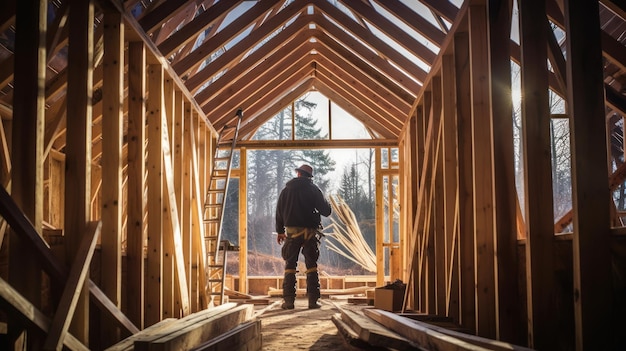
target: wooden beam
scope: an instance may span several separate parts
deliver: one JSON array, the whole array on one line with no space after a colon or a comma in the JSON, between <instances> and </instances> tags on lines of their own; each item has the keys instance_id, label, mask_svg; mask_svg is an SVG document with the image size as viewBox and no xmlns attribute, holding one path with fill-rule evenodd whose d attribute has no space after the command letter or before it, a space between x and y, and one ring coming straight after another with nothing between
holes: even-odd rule
<instances>
[{"instance_id":1,"label":"wooden beam","mask_svg":"<svg viewBox=\"0 0 626 351\"><path fill-rule=\"evenodd\" d=\"M167 119L163 115L162 132L163 164L165 176L164 189L165 194L167 194L166 199L167 206L163 208L169 210L170 232L172 236L174 266L177 280L175 288L177 289L181 299L179 308L182 310L182 315L189 315L189 297L187 293L187 281L185 268L181 234L174 183L174 173L168 133L169 135L168 125L165 123Z\"/></svg>"},{"instance_id":2,"label":"wooden beam","mask_svg":"<svg viewBox=\"0 0 626 351\"><path fill-rule=\"evenodd\" d=\"M473 231L474 225L473 206L474 188L473 190L474 177L472 170L473 158L471 128L471 99L469 43L469 35L465 30L454 33L454 51L456 82L458 137L459 181L459 234L460 276L460 295L461 313L459 322L465 327L471 330L476 331L476 307L474 289L474 278L476 267L474 257L474 240Z\"/></svg>"},{"instance_id":3,"label":"wooden beam","mask_svg":"<svg viewBox=\"0 0 626 351\"><path fill-rule=\"evenodd\" d=\"M261 68L268 69L286 57L292 51L303 45L312 34L309 30L305 29L307 22L299 19L302 30L295 31L282 31L270 39L260 48L247 56L205 88L197 93L195 97L197 102L202 106L225 91L230 90L231 94L240 87L241 82L245 82L246 85L255 80L251 79L246 79L243 77L256 77L251 71ZM195 74L186 81L187 88L194 93L208 78L204 70ZM297 23L292 24L298 29Z\"/></svg>"},{"instance_id":4,"label":"wooden beam","mask_svg":"<svg viewBox=\"0 0 626 351\"><path fill-rule=\"evenodd\" d=\"M124 87L124 26L121 14L108 4L103 6L104 16L103 23L104 29L103 85L102 94L103 113L102 122L102 187L100 192L102 229L101 250L101 261L102 267L107 267L101 274L101 284L104 292L115 305L121 307L122 259L122 209L123 205L122 190L122 141L124 137L123 125ZM103 324L101 328L104 340L117 340L119 335L115 326Z\"/></svg>"},{"instance_id":5,"label":"wooden beam","mask_svg":"<svg viewBox=\"0 0 626 351\"><path fill-rule=\"evenodd\" d=\"M195 38L197 34L203 31L224 14L229 12L236 7L243 1L237 0L236 1L222 2L218 2L197 16L189 23L172 35L158 46L158 50L166 57L170 56L175 51Z\"/></svg>"},{"instance_id":6,"label":"wooden beam","mask_svg":"<svg viewBox=\"0 0 626 351\"><path fill-rule=\"evenodd\" d=\"M87 223L90 219L91 183L91 138L93 79L94 7L93 0L72 0L70 4L69 23L69 35L68 66L73 68L68 72L67 95L72 97L72 108L67 108L67 118L66 172L65 177L66 183L72 186L65 186L65 210L66 262L69 266L73 261L78 251L78 246L85 231ZM88 340L89 320L88 289L83 289L82 296L78 303L71 329L78 339L85 342Z\"/></svg>"},{"instance_id":7,"label":"wooden beam","mask_svg":"<svg viewBox=\"0 0 626 351\"><path fill-rule=\"evenodd\" d=\"M145 327L154 324L162 319L162 308L163 291L162 276L163 264L162 260L163 240L162 218L163 208L163 157L162 153L163 147L162 122L163 104L163 88L164 80L162 64L150 64L148 70L148 88L149 94L147 102L147 136L148 140L146 165L147 169L147 184L148 188L147 211L148 231L146 280L145 285L146 290L144 319Z\"/></svg>"},{"instance_id":8,"label":"wooden beam","mask_svg":"<svg viewBox=\"0 0 626 351\"><path fill-rule=\"evenodd\" d=\"M443 136L443 166L444 216L446 237L445 264L446 307L444 314L458 321L460 313L459 284L460 267L459 263L458 236L458 224L459 220L458 201L459 196L458 189L458 150L457 143L458 139L456 105L456 92L454 58L452 54L444 54L442 58L441 75L442 80L443 116Z\"/></svg>"},{"instance_id":9,"label":"wooden beam","mask_svg":"<svg viewBox=\"0 0 626 351\"><path fill-rule=\"evenodd\" d=\"M197 274L192 275L197 278L196 284L192 284L192 292L194 286L198 286L199 304L198 308L202 309L207 307L208 301L205 289L205 276L206 260L207 256L204 237L205 233L203 222L203 207L201 202L204 197L204 187L201 191L200 183L198 147L196 143L196 136L197 120L196 116L193 112L194 118L189 119L190 124L189 131L185 138L190 155L191 161L191 215L192 237L192 266L197 267Z\"/></svg>"},{"instance_id":10,"label":"wooden beam","mask_svg":"<svg viewBox=\"0 0 626 351\"><path fill-rule=\"evenodd\" d=\"M472 134L474 185L474 222L476 274L475 289L477 308L477 335L496 339L496 325L497 317L495 287L495 244L494 240L495 222L494 204L493 145L493 127L491 115L491 104L489 74L489 45L487 9L483 4L470 5L468 11L468 20L470 44L471 89L472 111Z\"/></svg>"},{"instance_id":11,"label":"wooden beam","mask_svg":"<svg viewBox=\"0 0 626 351\"><path fill-rule=\"evenodd\" d=\"M519 344L525 344L524 334L520 329L522 322L520 314L518 279L520 267L517 257L517 237L516 212L518 200L515 179L513 131L513 105L511 97L511 73L510 44L511 12L512 2L508 0L497 0L488 3L489 10L489 27L491 83L491 101L493 128L494 172L496 217L497 285L498 317L498 339Z\"/></svg>"},{"instance_id":12,"label":"wooden beam","mask_svg":"<svg viewBox=\"0 0 626 351\"><path fill-rule=\"evenodd\" d=\"M606 128L604 114L603 82L600 25L598 16L589 16L590 13L598 13L598 3L566 0L565 7L568 95L568 112L571 116L570 122L572 145L572 164L574 227L573 241L574 261L574 289L577 293L574 303L576 346L579 350L591 348L611 349L612 294L604 293L612 290L611 259L609 240L610 206L611 197L608 191L608 179L606 141ZM589 173L589 169L595 170Z\"/></svg>"},{"instance_id":13,"label":"wooden beam","mask_svg":"<svg viewBox=\"0 0 626 351\"><path fill-rule=\"evenodd\" d=\"M376 3L400 19L403 23L422 35L431 42L440 47L444 40L446 34L412 9L400 1L391 1L375 0Z\"/></svg>"},{"instance_id":14,"label":"wooden beam","mask_svg":"<svg viewBox=\"0 0 626 351\"><path fill-rule=\"evenodd\" d=\"M217 50L227 44L231 40L247 29L250 24L265 16L268 10L277 4L279 0L266 0L268 1L257 2L249 9L236 17L233 21L216 33L210 38L175 64L175 70L180 74L178 75L183 76L206 59ZM281 16L292 16L294 7L287 7L280 12ZM254 31L244 38L242 42L249 38L257 37ZM251 45L247 47L252 47L255 45ZM281 12L288 11L284 14ZM231 47L228 51L233 50Z\"/></svg>"},{"instance_id":15,"label":"wooden beam","mask_svg":"<svg viewBox=\"0 0 626 351\"><path fill-rule=\"evenodd\" d=\"M343 41L342 37L347 37L346 30L362 41L367 43L380 55L394 62L397 66L401 67L411 76L418 81L423 83L426 78L427 73L416 64L405 56L401 54L387 43L362 26L354 23L355 21L350 17L342 12L333 5L325 1L314 1L315 6L325 13L338 23L342 23L345 27L342 35L338 40ZM352 23L353 25L348 25Z\"/></svg>"},{"instance_id":16,"label":"wooden beam","mask_svg":"<svg viewBox=\"0 0 626 351\"><path fill-rule=\"evenodd\" d=\"M239 163L239 199L238 210L239 226L238 230L239 236L238 247L239 245L239 269L239 287L238 291L246 294L249 292L248 281L248 228L247 224L248 215L247 186L248 182L247 151L246 147L242 147L237 143L240 158Z\"/></svg>"},{"instance_id":17,"label":"wooden beam","mask_svg":"<svg viewBox=\"0 0 626 351\"><path fill-rule=\"evenodd\" d=\"M525 191L524 196L527 232L526 247L526 271L528 342L529 347L541 349L557 348L554 337L556 325L550 321L555 312L554 307L554 269L552 245L554 216L552 212L544 209L552 207L553 199L551 149L551 122L549 104L547 70L547 50L545 45L536 45L548 41L547 20L544 1L538 6L522 3L519 8L520 14L520 34L522 63L521 67L522 107L522 144L524 157ZM545 204L545 208L536 204Z\"/></svg>"},{"instance_id":18,"label":"wooden beam","mask_svg":"<svg viewBox=\"0 0 626 351\"><path fill-rule=\"evenodd\" d=\"M169 21L173 17L175 17L178 13L186 8L185 7L196 0L168 0L161 4L156 8L149 12L139 20L139 23L146 33L150 33Z\"/></svg>"},{"instance_id":19,"label":"wooden beam","mask_svg":"<svg viewBox=\"0 0 626 351\"><path fill-rule=\"evenodd\" d=\"M80 295L86 279L93 255L95 247L100 235L102 227L102 222L91 222L87 227L87 232L83 237L78 250L74 263L73 263L59 303L55 311L54 317L43 347L44 350L55 350L60 351L75 310Z\"/></svg>"},{"instance_id":20,"label":"wooden beam","mask_svg":"<svg viewBox=\"0 0 626 351\"><path fill-rule=\"evenodd\" d=\"M143 42L129 42L128 59L129 63L128 74L128 127L127 138L128 142L127 172L128 176L127 187L127 247L126 251L127 259L127 315L139 328L143 329L144 301L144 274L145 264L144 260L145 220L145 212L146 200L144 195L146 170L144 162L146 133L145 128L146 122L146 65L145 48Z\"/></svg>"},{"instance_id":21,"label":"wooden beam","mask_svg":"<svg viewBox=\"0 0 626 351\"><path fill-rule=\"evenodd\" d=\"M386 34L391 40L395 41L395 44L400 46L420 59L429 66L435 61L436 54L423 44L417 40L407 32L399 27L366 3L359 1L348 1L343 4L355 13L368 20L369 24ZM439 35L437 44L442 44L444 36L442 32L437 32L441 35ZM349 26L346 22L344 25Z\"/></svg>"},{"instance_id":22,"label":"wooden beam","mask_svg":"<svg viewBox=\"0 0 626 351\"><path fill-rule=\"evenodd\" d=\"M4 180L9 184L15 201L23 213L41 233L43 217L43 160L43 124L45 120L45 96L46 54L45 45L47 2L40 0L18 2L16 10L15 61L10 59L8 63L14 70L14 96L12 128L11 167L7 170L12 178ZM27 247L16 232L11 231L8 242L8 281L27 299L34 302L34 307L41 308L41 297L42 281L41 266L27 257ZM15 341L13 347L18 348L21 343L39 345L42 338L35 333L26 333L26 339ZM22 331L20 325L9 319L9 332L18 338Z\"/></svg>"}]
</instances>

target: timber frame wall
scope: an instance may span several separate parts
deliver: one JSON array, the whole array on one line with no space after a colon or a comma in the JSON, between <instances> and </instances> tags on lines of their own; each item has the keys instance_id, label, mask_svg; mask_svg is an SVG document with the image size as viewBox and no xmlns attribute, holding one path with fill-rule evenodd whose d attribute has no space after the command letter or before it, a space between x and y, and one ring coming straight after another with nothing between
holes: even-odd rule
<instances>
[{"instance_id":1,"label":"timber frame wall","mask_svg":"<svg viewBox=\"0 0 626 351\"><path fill-rule=\"evenodd\" d=\"M611 197L609 182L602 56L598 16L589 16L599 10L595 1L564 1L564 18L546 10L545 1L520 1L520 46L509 38L511 8L507 1L469 1L463 7L444 46L437 64L432 69L405 128L400 144L402 188L402 227L406 239L404 279L411 282L408 306L427 313L450 316L479 335L545 350L622 349L626 343L623 334L626 259L623 228L612 228ZM565 220L573 221L573 233L560 235L553 215L548 92L549 86L566 100L572 143L573 209ZM520 210L515 190L510 59L520 63L522 80L522 132L523 136L525 208ZM546 24L548 17L566 32L568 59L548 45L553 35ZM547 67L548 57L554 68L552 73ZM604 52L609 61L615 56Z\"/></svg>"},{"instance_id":2,"label":"timber frame wall","mask_svg":"<svg viewBox=\"0 0 626 351\"><path fill-rule=\"evenodd\" d=\"M398 278L410 283L406 308L451 317L479 335L545 350L609 350L625 344L626 248L623 228L613 228L609 184L601 35L596 1L564 0L561 19L546 9L544 1L520 1L520 47L510 41L510 1L471 0L464 3L409 115L399 140L400 230ZM73 0L69 3L68 59L71 67L55 92L45 85L47 51L57 49L46 45L46 0L18 1L15 13L14 105L2 108L1 181L12 196L2 198L2 256L9 261L9 272L2 272L1 300L12 341L24 330L44 330L26 334L30 345L100 348L163 319L182 316L207 307L203 292L202 204L217 133L182 82L135 21L111 0L97 3L104 9L102 46L94 44L94 0ZM574 207L570 217L574 233L556 236L552 210L548 86L566 99L571 130ZM519 209L514 183L510 59L521 63L523 88L523 140L526 208ZM567 59L544 43L550 42L547 18L560 25L567 35ZM66 133L64 154L50 149L54 134ZM46 275L50 279L52 306L41 297ZM98 259L100 270L87 275L93 257ZM57 92L65 87L70 100L58 99ZM618 55L604 54L606 60L624 56L622 45ZM94 102L94 89L101 88L102 98ZM245 243L245 223L241 223L240 238ZM18 207L30 223L12 211ZM100 250L94 256L94 245L100 237ZM31 307L46 313L27 314ZM127 259L122 275L122 253ZM546 69L549 56L554 70ZM94 60L103 60L96 71ZM244 200L240 214L245 219ZM95 119L103 122L92 128Z\"/></svg>"}]
</instances>

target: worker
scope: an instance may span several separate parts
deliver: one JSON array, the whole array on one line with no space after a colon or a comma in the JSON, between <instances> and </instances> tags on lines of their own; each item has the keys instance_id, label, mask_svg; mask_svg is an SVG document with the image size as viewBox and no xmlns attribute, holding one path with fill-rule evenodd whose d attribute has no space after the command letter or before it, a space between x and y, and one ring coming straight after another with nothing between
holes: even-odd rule
<instances>
[{"instance_id":1,"label":"worker","mask_svg":"<svg viewBox=\"0 0 626 351\"><path fill-rule=\"evenodd\" d=\"M301 250L305 259L307 292L309 309L314 309L322 307L318 302L320 295L320 286L317 262L319 255L319 244L322 236L321 215L328 217L331 213L331 208L329 203L318 186L313 183L313 169L310 165L304 164L295 170L297 176L286 183L285 187L281 192L278 199L276 210L276 224L277 241L279 245L284 243L281 251L282 257L285 261L285 268L283 286L283 309L293 309L296 295L296 268L299 255Z\"/></svg>"}]
</instances>

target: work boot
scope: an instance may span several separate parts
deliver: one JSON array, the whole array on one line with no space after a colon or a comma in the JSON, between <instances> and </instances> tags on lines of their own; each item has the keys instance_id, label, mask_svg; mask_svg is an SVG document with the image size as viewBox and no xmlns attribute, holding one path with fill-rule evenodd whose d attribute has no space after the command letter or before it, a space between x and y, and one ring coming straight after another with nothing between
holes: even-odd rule
<instances>
[{"instance_id":1,"label":"work boot","mask_svg":"<svg viewBox=\"0 0 626 351\"><path fill-rule=\"evenodd\" d=\"M294 297L284 297L284 301L281 306L282 309L294 309Z\"/></svg>"},{"instance_id":2,"label":"work boot","mask_svg":"<svg viewBox=\"0 0 626 351\"><path fill-rule=\"evenodd\" d=\"M313 298L314 297L309 297L309 301L308 306L309 309L318 309L322 307L322 305L318 302L318 298L317 297Z\"/></svg>"}]
</instances>

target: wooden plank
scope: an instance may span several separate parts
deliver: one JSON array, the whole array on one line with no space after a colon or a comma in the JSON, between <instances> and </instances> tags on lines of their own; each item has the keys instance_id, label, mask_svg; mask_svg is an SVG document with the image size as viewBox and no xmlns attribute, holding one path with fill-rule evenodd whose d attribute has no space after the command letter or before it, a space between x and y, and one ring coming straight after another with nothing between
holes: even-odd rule
<instances>
[{"instance_id":1,"label":"wooden plank","mask_svg":"<svg viewBox=\"0 0 626 351\"><path fill-rule=\"evenodd\" d=\"M436 331L429 327L424 323L397 316L393 313L377 309L366 309L364 312L368 318L379 323L383 326L391 330L397 331L397 333L417 345L431 349L444 351L451 350L457 351L466 350L479 351L490 350L490 348L483 347L472 344L466 341L454 338Z\"/></svg>"},{"instance_id":2,"label":"wooden plank","mask_svg":"<svg viewBox=\"0 0 626 351\"><path fill-rule=\"evenodd\" d=\"M115 305L121 306L122 255L122 209L123 205L122 194L122 141L124 136L123 125L124 87L124 40L122 15L116 10L105 4L103 8L104 42L102 101L103 105L102 130L102 155L101 159L102 173L102 187L100 192L102 229L101 250L101 265L108 268L101 271L101 283L103 291ZM119 336L115 325L103 324L101 328L104 340L118 340Z\"/></svg>"},{"instance_id":3,"label":"wooden plank","mask_svg":"<svg viewBox=\"0 0 626 351\"><path fill-rule=\"evenodd\" d=\"M240 292L247 293L249 292L248 281L248 241L247 228L248 218L247 187L248 183L247 172L247 149L241 146L239 149L239 165L240 170L239 175L239 232L239 239L238 243L239 249L239 285L238 289Z\"/></svg>"},{"instance_id":4,"label":"wooden plank","mask_svg":"<svg viewBox=\"0 0 626 351\"><path fill-rule=\"evenodd\" d=\"M200 201L204 198L200 188L200 182L198 148L196 142L197 115L194 111L190 120L191 124L189 129L189 133L185 138L190 153L191 161L191 169L192 173L191 178L192 183L191 196L191 224L193 232L192 235L192 266L197 268L197 272L191 276L197 278L196 282L192 284L192 291L195 286L198 290L199 300L199 309L207 307L207 298L205 292L205 272L207 253L204 238L205 234L203 222L203 208Z\"/></svg>"},{"instance_id":5,"label":"wooden plank","mask_svg":"<svg viewBox=\"0 0 626 351\"><path fill-rule=\"evenodd\" d=\"M49 331L50 321L47 316L34 306L10 285L0 277L0 304L5 312L17 315L26 325L29 325L37 328L45 333ZM78 351L81 350L86 351L90 349L88 348L72 335L68 333L63 340L63 344L69 348L69 349Z\"/></svg>"},{"instance_id":6,"label":"wooden plank","mask_svg":"<svg viewBox=\"0 0 626 351\"><path fill-rule=\"evenodd\" d=\"M421 338L418 334L423 333L428 334L432 331L437 332L433 336L445 338L447 335L449 340L457 340L486 349L491 350L505 351L510 350L529 351L532 349L496 340L489 339L451 330L423 321L415 319L409 320L405 317L398 316L388 312L376 309L368 309L363 311L366 316L391 329L396 330L402 335L408 338L412 339L411 334L416 338ZM440 348L440 350L447 350L458 349L452 347Z\"/></svg>"},{"instance_id":7,"label":"wooden plank","mask_svg":"<svg viewBox=\"0 0 626 351\"><path fill-rule=\"evenodd\" d=\"M239 4L242 0L235 0L237 1L225 2L219 2L210 7L197 16L178 31L173 34L158 47L160 52L167 57L169 56L182 46L188 43L196 37L196 35L203 31L222 15L229 12Z\"/></svg>"},{"instance_id":8,"label":"wooden plank","mask_svg":"<svg viewBox=\"0 0 626 351\"><path fill-rule=\"evenodd\" d=\"M139 23L146 33L150 33L158 27L162 25L175 16L181 11L185 9L187 5L193 2L193 0L167 0L156 8L149 12L139 20Z\"/></svg>"},{"instance_id":9,"label":"wooden plank","mask_svg":"<svg viewBox=\"0 0 626 351\"><path fill-rule=\"evenodd\" d=\"M493 136L491 110L490 83L488 79L490 69L489 64L488 22L486 5L469 5L468 14L468 19L470 43L470 51L472 111L472 135L474 170L474 229L476 254L475 259L476 264L475 289L477 308L477 334L482 336L495 338L497 330L496 323L495 268L495 245L494 241L495 221L494 205L493 144Z\"/></svg>"},{"instance_id":10,"label":"wooden plank","mask_svg":"<svg viewBox=\"0 0 626 351\"><path fill-rule=\"evenodd\" d=\"M189 263L190 248L189 225L185 226L184 219L184 215L186 211L183 205L183 193L184 189L183 180L185 170L183 166L184 162L183 158L184 146L184 114L185 102L182 92L176 89L174 99L174 112L171 143L172 143L172 152L173 180L177 209L177 213L181 236L181 250L183 266L187 282L191 281L189 277L191 270ZM175 298L175 310L180 312L181 298L176 291ZM189 285L184 286L189 302ZM191 303L188 302L190 308ZM190 309L187 313L191 312Z\"/></svg>"},{"instance_id":11,"label":"wooden plank","mask_svg":"<svg viewBox=\"0 0 626 351\"><path fill-rule=\"evenodd\" d=\"M10 184L10 188L15 201L25 216L29 218L40 233L43 219L43 185L44 171L43 142L45 114L45 94L46 56L45 45L47 2L38 0L2 4L2 9L11 10L15 20L15 55L11 58L5 59L2 64L10 64L3 71L2 86L9 83L12 77L14 82L12 121L9 125L11 129L11 158L3 157L5 162L13 160L11 167L5 169L7 177L1 185ZM28 300L35 302L34 308L41 308L42 273L40 265L25 254L29 248L12 229L8 242L2 255L8 260L8 270L9 283ZM27 344L41 345L41 335L28 332L23 342ZM9 318L8 323L10 332L18 338L23 327ZM22 342L17 341L13 343L5 343L18 348ZM2 14L3 19L8 14ZM9 148L2 148L8 152Z\"/></svg>"},{"instance_id":12,"label":"wooden plank","mask_svg":"<svg viewBox=\"0 0 626 351\"><path fill-rule=\"evenodd\" d=\"M174 269L175 251L174 243L173 224L174 219L172 215L178 216L177 212L173 213L169 203L165 198L169 198L173 193L174 189L168 188L166 176L167 172L163 172L162 183L163 194L162 223L162 236L163 240L162 261L162 273L161 282L163 287L162 318L178 317L178 313L174 311L174 307L175 291L179 289L175 281L175 273ZM165 76L163 87L163 109L161 124L162 135L163 154L165 154L165 149L171 150L171 146L170 142L172 134L173 109L174 89L174 85L172 80ZM167 162L164 155L162 170L169 166L172 175L171 166L172 168L171 156Z\"/></svg>"},{"instance_id":13,"label":"wooden plank","mask_svg":"<svg viewBox=\"0 0 626 351\"><path fill-rule=\"evenodd\" d=\"M126 234L127 278L126 282L127 315L139 328L143 328L144 294L144 275L145 263L144 259L145 221L144 221L146 201L144 194L146 169L144 160L146 133L145 127L146 115L146 67L145 48L142 42L129 42L128 55L128 127L127 138L128 142L127 191L127 217Z\"/></svg>"},{"instance_id":14,"label":"wooden plank","mask_svg":"<svg viewBox=\"0 0 626 351\"><path fill-rule=\"evenodd\" d=\"M525 345L523 330L519 327L523 322L520 318L520 309L518 281L519 261L517 257L517 236L516 213L518 200L515 180L513 132L513 124L511 90L511 61L510 47L511 7L512 3L508 0L499 0L489 4L490 12L489 25L491 84L491 99L493 130L494 170L496 221L497 282L498 316L498 339Z\"/></svg>"},{"instance_id":15,"label":"wooden plank","mask_svg":"<svg viewBox=\"0 0 626 351\"><path fill-rule=\"evenodd\" d=\"M447 244L445 220L444 177L444 147L443 142L439 142L437 148L436 158L433 159L433 164L435 176L434 181L434 226L433 224L434 234L433 240L434 248L433 252L435 265L434 268L435 276L434 289L435 287L436 308L433 312L437 314L445 315L447 310L446 303L447 289L446 248ZM444 121L443 116L443 98L442 81L441 76L434 76L431 80L431 84L433 92L433 118L438 118L443 132ZM443 133L439 138L443 141Z\"/></svg>"},{"instance_id":16,"label":"wooden plank","mask_svg":"<svg viewBox=\"0 0 626 351\"><path fill-rule=\"evenodd\" d=\"M154 324L162 319L163 299L162 269L163 235L162 223L163 209L163 158L162 154L163 142L162 128L163 98L163 90L164 78L162 64L151 64L148 69L148 86L149 96L147 102L147 136L148 140L146 165L148 174L147 179L148 192L147 207L148 234L147 241L147 261L145 289L145 307L144 322L146 326Z\"/></svg>"},{"instance_id":17,"label":"wooden plank","mask_svg":"<svg viewBox=\"0 0 626 351\"><path fill-rule=\"evenodd\" d=\"M174 266L176 274L176 288L180 295L180 307L183 315L189 314L189 297L187 293L187 281L184 260L182 241L174 183L174 171L172 168L172 163L169 138L169 129L167 124L167 120L164 115L162 126L162 134L163 140L162 144L163 152L163 158L165 178L164 190L167 195L166 197L167 209L169 209L170 233L173 246Z\"/></svg>"},{"instance_id":18,"label":"wooden plank","mask_svg":"<svg viewBox=\"0 0 626 351\"><path fill-rule=\"evenodd\" d=\"M78 251L78 246L85 231L87 223L90 219L91 193L91 150L92 146L91 137L92 115L93 78L94 12L94 5L93 0L71 0L69 7L69 33L68 66L73 68L68 71L67 96L71 97L72 108L67 108L66 153L66 167L65 182L70 185L65 187L65 230L66 260L67 266L71 265ZM86 342L89 338L89 311L88 290L83 288L81 298L78 303L70 329L78 339Z\"/></svg>"},{"instance_id":19,"label":"wooden plank","mask_svg":"<svg viewBox=\"0 0 626 351\"><path fill-rule=\"evenodd\" d=\"M101 233L102 225L101 221L90 223L87 229L87 234L83 236L82 241L71 269L58 305L55 311L54 317L43 346L44 350L55 350L60 351L75 310L83 286L90 266L96 244Z\"/></svg>"},{"instance_id":20,"label":"wooden plank","mask_svg":"<svg viewBox=\"0 0 626 351\"><path fill-rule=\"evenodd\" d=\"M138 333L134 334L107 348L103 351L132 351L134 347L134 341L139 338L149 336L155 334L164 329L170 327L170 325L179 320L175 318L168 318L160 321L147 328L142 330Z\"/></svg>"},{"instance_id":21,"label":"wooden plank","mask_svg":"<svg viewBox=\"0 0 626 351\"><path fill-rule=\"evenodd\" d=\"M144 342L135 342L135 351L156 350L169 350L173 351L178 350L189 349L200 344L203 341L216 337L232 329L236 326L252 318L253 309L253 305L238 305L240 306L226 308L226 310L218 314L205 317L196 318L186 323L177 323L176 328L170 333L159 338Z\"/></svg>"},{"instance_id":22,"label":"wooden plank","mask_svg":"<svg viewBox=\"0 0 626 351\"><path fill-rule=\"evenodd\" d=\"M443 116L442 138L443 150L443 173L444 209L445 240L446 244L445 255L445 280L446 290L444 314L452 317L458 321L460 312L459 285L459 274L458 227L458 181L457 134L456 93L454 59L452 54L445 54L442 58L441 76L442 80Z\"/></svg>"},{"instance_id":23,"label":"wooden plank","mask_svg":"<svg viewBox=\"0 0 626 351\"><path fill-rule=\"evenodd\" d=\"M418 348L418 345L390 329L387 329L381 325L366 317L353 311L342 309L341 312L341 318L359 337L361 339L374 346L385 347L400 350L414 350Z\"/></svg>"},{"instance_id":24,"label":"wooden plank","mask_svg":"<svg viewBox=\"0 0 626 351\"><path fill-rule=\"evenodd\" d=\"M609 201L612 201L608 188L605 111L604 107L602 62L599 18L588 14L598 12L598 3L594 1L565 1L567 68L568 91L567 96L572 145L572 180L574 219L573 246L574 260L574 289L577 297L574 302L576 349L611 349L611 327L597 327L609 325L613 314L612 294L605 293L612 290L611 255L609 240L610 230Z\"/></svg>"},{"instance_id":25,"label":"wooden plank","mask_svg":"<svg viewBox=\"0 0 626 351\"><path fill-rule=\"evenodd\" d=\"M553 349L557 347L554 335L558 325L550 321L555 312L554 279L554 269L552 244L553 240L554 216L552 212L544 209L553 207L551 140L551 121L549 105L547 70L547 46L536 46L536 41L546 41L548 36L544 9L546 4L542 1L540 6L520 4L520 34L522 63L521 67L522 73L522 125L525 185L525 206L527 234L526 245L526 270L528 338L528 346L540 349ZM546 207L534 205L544 203Z\"/></svg>"},{"instance_id":26,"label":"wooden plank","mask_svg":"<svg viewBox=\"0 0 626 351\"><path fill-rule=\"evenodd\" d=\"M224 333L214 338L191 349L193 351L221 351L242 350L240 349L248 350L245 346L251 341L261 336L261 320L256 319L251 321L243 323Z\"/></svg>"},{"instance_id":27,"label":"wooden plank","mask_svg":"<svg viewBox=\"0 0 626 351\"><path fill-rule=\"evenodd\" d=\"M359 335L346 323L342 319L340 313L335 313L331 318L332 322L334 323L343 339L346 344L352 347L354 347L360 350L365 349L372 348L372 346L365 341L359 338Z\"/></svg>"},{"instance_id":28,"label":"wooden plank","mask_svg":"<svg viewBox=\"0 0 626 351\"><path fill-rule=\"evenodd\" d=\"M473 202L474 192L473 187L474 177L472 171L473 156L471 138L471 97L469 61L469 36L467 32L462 31L454 34L454 42L457 106L459 175L459 250L461 271L459 275L460 279L460 295L461 313L459 322L471 330L476 330L476 308L474 290L474 276L475 272L474 253L474 242L473 229L474 225L473 210Z\"/></svg>"}]
</instances>

